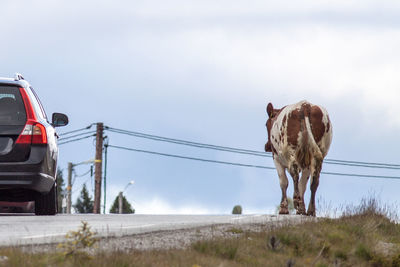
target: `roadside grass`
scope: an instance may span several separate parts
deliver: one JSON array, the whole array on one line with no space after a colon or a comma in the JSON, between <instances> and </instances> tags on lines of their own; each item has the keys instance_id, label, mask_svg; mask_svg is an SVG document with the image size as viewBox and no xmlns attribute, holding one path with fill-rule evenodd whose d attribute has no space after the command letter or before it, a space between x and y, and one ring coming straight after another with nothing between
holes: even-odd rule
<instances>
[{"instance_id":1,"label":"roadside grass","mask_svg":"<svg viewBox=\"0 0 400 267\"><path fill-rule=\"evenodd\" d=\"M347 207L344 211L342 216L336 219L326 219L322 218L297 225L286 225L279 227L273 227L265 226L265 230L261 232L248 232L236 227L229 230L236 235L231 238L224 238L216 237L210 240L194 242L190 247L183 249L121 252L99 252L91 257L82 251L67 255L60 252L53 252L33 254L23 252L19 249L13 248L0 249L0 256L8 256L8 261L0 262L0 266L136 266L189 266L193 267L214 266L358 266L400 266L400 226L395 222L394 213L381 205L374 199L362 200L360 206Z\"/></svg>"}]
</instances>

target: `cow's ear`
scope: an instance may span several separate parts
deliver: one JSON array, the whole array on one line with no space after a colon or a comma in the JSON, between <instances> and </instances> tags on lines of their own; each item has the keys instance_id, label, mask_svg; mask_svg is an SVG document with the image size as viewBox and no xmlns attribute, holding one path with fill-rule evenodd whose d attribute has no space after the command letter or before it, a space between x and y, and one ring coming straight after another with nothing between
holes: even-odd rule
<instances>
[{"instance_id":1,"label":"cow's ear","mask_svg":"<svg viewBox=\"0 0 400 267\"><path fill-rule=\"evenodd\" d=\"M270 142L268 141L265 145L265 151L268 152L272 152L272 148Z\"/></svg>"},{"instance_id":2,"label":"cow's ear","mask_svg":"<svg viewBox=\"0 0 400 267\"><path fill-rule=\"evenodd\" d=\"M266 108L268 116L271 117L273 111L273 107L272 103L269 103L267 106L267 110Z\"/></svg>"}]
</instances>

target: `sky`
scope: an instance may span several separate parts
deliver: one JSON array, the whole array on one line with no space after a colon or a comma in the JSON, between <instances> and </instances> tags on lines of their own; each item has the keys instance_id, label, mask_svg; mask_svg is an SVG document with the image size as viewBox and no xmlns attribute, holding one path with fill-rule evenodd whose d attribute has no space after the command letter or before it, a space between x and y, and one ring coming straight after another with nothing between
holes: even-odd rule
<instances>
[{"instance_id":1,"label":"sky","mask_svg":"<svg viewBox=\"0 0 400 267\"><path fill-rule=\"evenodd\" d=\"M400 125L400 77L397 73L400 69L400 3L396 1L296 1L289 4L282 1L57 1L44 0L27 2L3 0L0 4L2 15L0 19L0 76L11 77L18 71L33 85L44 105L47 113L62 112L69 116L70 125L57 129L59 133L75 130L97 122L117 128L204 143L262 151L267 138L265 108L270 101L278 108L304 99L328 109L333 127L333 142L326 158L399 164L398 156ZM107 172L107 208L129 181L136 181L124 193L138 213L157 214L229 214L234 205L241 204L245 213L274 213L281 197L277 171L229 166L156 156L109 148ZM385 203L398 203L399 180L361 178L321 175L317 196L319 202L335 206L358 203L360 199L374 193ZM261 158L179 146L106 132L112 145L218 160L273 166L271 158ZM77 163L94 158L94 140L88 139L60 146L59 165L66 177L67 162ZM365 169L324 164L323 171L399 176L399 171ZM84 182L93 191L93 183L89 175L75 178L72 199L76 200ZM78 175L86 173L90 166L82 165L75 170ZM288 193L293 192L291 180Z\"/></svg>"}]
</instances>

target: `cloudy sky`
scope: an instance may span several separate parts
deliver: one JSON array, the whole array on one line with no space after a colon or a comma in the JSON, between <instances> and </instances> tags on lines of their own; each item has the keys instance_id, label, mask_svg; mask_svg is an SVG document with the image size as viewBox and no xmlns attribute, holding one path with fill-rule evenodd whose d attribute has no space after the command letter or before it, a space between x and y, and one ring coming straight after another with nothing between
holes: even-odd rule
<instances>
[{"instance_id":1,"label":"cloudy sky","mask_svg":"<svg viewBox=\"0 0 400 267\"><path fill-rule=\"evenodd\" d=\"M58 132L64 132L84 127L95 122L103 122L108 126L186 140L262 151L266 140L266 105L271 102L278 107L305 99L325 107L329 112L333 126L333 142L327 158L335 159L391 163L399 163L398 157L400 125L400 51L400 4L396 1L298 1L288 3L280 1L29 1L6 1L1 1L0 76L9 77L20 71L36 89L49 115L56 111L68 114L71 124ZM221 165L168 158L118 150L110 148L108 152L107 193L108 205L131 179L136 183L124 192L139 213L230 213L234 205L241 204L245 213L265 213L274 211L280 200L279 182L275 171ZM374 192L386 203L398 202L399 180L375 179L322 175L317 195L320 201L336 206L345 203L357 203L361 198ZM109 133L110 144L161 152L219 160L273 166L273 160L184 147ZM88 139L60 146L59 167L66 173L67 162L80 162L94 157L93 140ZM399 171L365 169L325 164L324 171L399 176ZM73 200L77 197L83 183L93 188L90 176L75 178ZM76 174L85 173L90 166L76 167Z\"/></svg>"}]
</instances>

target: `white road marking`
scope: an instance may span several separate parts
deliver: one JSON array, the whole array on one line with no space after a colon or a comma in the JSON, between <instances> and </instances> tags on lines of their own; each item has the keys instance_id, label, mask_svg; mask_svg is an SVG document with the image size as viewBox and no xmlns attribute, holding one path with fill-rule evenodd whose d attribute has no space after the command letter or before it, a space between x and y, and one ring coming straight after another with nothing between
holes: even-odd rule
<instances>
[{"instance_id":1,"label":"white road marking","mask_svg":"<svg viewBox=\"0 0 400 267\"><path fill-rule=\"evenodd\" d=\"M239 216L231 219L232 221L234 220L238 220L249 219L264 216L262 215L259 214L255 215L247 216L243 216L237 215Z\"/></svg>"},{"instance_id":2,"label":"white road marking","mask_svg":"<svg viewBox=\"0 0 400 267\"><path fill-rule=\"evenodd\" d=\"M60 233L56 234L49 234L37 235L22 237L22 239L30 239L41 238L50 237L63 236L67 235L65 233L59 234Z\"/></svg>"},{"instance_id":3,"label":"white road marking","mask_svg":"<svg viewBox=\"0 0 400 267\"><path fill-rule=\"evenodd\" d=\"M142 228L155 226L157 224L146 224L144 225L127 226L123 226L119 228L121 229L129 229Z\"/></svg>"}]
</instances>

